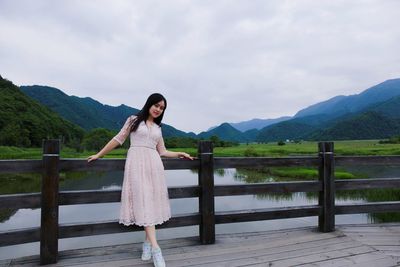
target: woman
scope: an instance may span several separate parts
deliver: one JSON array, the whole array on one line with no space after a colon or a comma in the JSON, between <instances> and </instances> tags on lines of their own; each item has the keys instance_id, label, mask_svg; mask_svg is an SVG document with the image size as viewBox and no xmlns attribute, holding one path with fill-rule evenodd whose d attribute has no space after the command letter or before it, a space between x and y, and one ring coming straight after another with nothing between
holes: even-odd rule
<instances>
[{"instance_id":1,"label":"woman","mask_svg":"<svg viewBox=\"0 0 400 267\"><path fill-rule=\"evenodd\" d=\"M163 139L160 125L167 105L167 100L160 94L157 93L150 95L141 111L135 116L130 116L118 134L110 140L100 152L87 158L88 162L96 160L109 152L116 147L123 144L127 137L130 136L130 147L128 151L125 166L121 197L121 206L119 223L129 226L133 224L144 227L146 236L145 240L143 244L142 260L149 260L153 258L154 265L157 267L165 266L165 262L156 239L155 225L161 224L169 219L171 215L168 193L165 178L164 168L160 156L172 158L186 158L192 160L194 159L188 154L183 152L174 152L166 150Z\"/></svg>"}]
</instances>

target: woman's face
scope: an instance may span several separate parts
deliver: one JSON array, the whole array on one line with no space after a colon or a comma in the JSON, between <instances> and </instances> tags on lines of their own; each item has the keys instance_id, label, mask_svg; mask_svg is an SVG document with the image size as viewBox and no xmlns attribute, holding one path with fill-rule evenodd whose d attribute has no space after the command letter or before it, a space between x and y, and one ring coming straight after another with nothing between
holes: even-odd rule
<instances>
[{"instance_id":1,"label":"woman's face","mask_svg":"<svg viewBox=\"0 0 400 267\"><path fill-rule=\"evenodd\" d=\"M160 116L163 112L165 108L165 103L162 99L161 101L151 106L149 111L149 115L154 119Z\"/></svg>"}]
</instances>

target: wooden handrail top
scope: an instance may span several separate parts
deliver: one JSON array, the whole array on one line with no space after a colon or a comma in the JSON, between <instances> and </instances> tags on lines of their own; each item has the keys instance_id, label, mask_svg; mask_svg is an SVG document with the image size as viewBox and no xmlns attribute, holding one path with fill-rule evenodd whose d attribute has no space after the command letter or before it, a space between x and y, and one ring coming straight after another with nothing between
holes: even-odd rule
<instances>
[{"instance_id":1,"label":"wooden handrail top","mask_svg":"<svg viewBox=\"0 0 400 267\"><path fill-rule=\"evenodd\" d=\"M281 157L277 158L269 157L214 157L215 168L225 168L279 166L318 166L318 156L297 156L295 157ZM86 159L78 159L60 158L60 171L103 171L118 170L123 171L125 162L125 158L117 159L112 158L102 159L91 163L87 163ZM354 164L365 165L400 165L400 155L390 155L386 156L334 156L337 165L350 165ZM0 173L18 173L41 172L43 167L42 159L31 160L17 159L15 160L0 160ZM178 159L162 159L164 165L166 170L195 169L199 169L199 159L191 161Z\"/></svg>"}]
</instances>

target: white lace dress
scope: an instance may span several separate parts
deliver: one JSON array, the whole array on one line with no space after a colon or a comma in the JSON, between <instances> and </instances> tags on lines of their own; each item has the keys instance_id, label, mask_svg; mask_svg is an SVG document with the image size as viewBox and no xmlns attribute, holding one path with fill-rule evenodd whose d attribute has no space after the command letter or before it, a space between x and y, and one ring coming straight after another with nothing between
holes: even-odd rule
<instances>
[{"instance_id":1,"label":"white lace dress","mask_svg":"<svg viewBox=\"0 0 400 267\"><path fill-rule=\"evenodd\" d=\"M126 121L123 127L114 139L122 145L130 134L130 147L128 151L125 166L121 197L121 206L119 223L126 225L126 226L134 224L141 226L150 226L160 224L171 218L171 213L167 188L165 178L164 167L160 157L166 152L166 150L162 136L161 128L156 123L149 127L142 121L136 131L131 133L129 127L135 116L130 116Z\"/></svg>"}]
</instances>

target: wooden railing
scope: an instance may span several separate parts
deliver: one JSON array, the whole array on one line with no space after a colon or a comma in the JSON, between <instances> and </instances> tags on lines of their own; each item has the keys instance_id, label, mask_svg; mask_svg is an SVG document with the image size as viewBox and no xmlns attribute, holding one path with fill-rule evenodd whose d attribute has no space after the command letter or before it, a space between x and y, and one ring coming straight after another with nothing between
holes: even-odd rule
<instances>
[{"instance_id":1,"label":"wooden railing","mask_svg":"<svg viewBox=\"0 0 400 267\"><path fill-rule=\"evenodd\" d=\"M165 170L198 169L198 186L170 187L168 189L170 199L198 197L199 201L199 212L188 214L177 215L157 228L164 228L199 225L200 241L204 244L215 243L215 224L289 218L313 216L318 216L318 229L323 232L335 231L335 214L347 214L394 211L400 211L400 201L367 203L347 205L335 205L335 190L342 190L381 188L400 188L400 178L334 180L334 164L381 165L400 165L400 156L334 156L333 142L319 142L319 153L315 156L278 158L262 157L243 158L235 157L213 158L212 142L200 141L198 148L198 158L192 161L173 159L163 159ZM107 191L100 190L80 191L58 191L59 172L74 171L100 171L123 170L125 159L103 159L90 163L83 159L60 159L60 140L45 140L43 147L43 160L0 160L0 173L42 172L42 193L0 195L0 207L12 209L29 208L41 208L41 227L0 232L0 246L5 246L40 241L40 263L45 264L57 262L58 250L58 239L94 235L136 231L143 229L137 226L125 227L117 223L117 220L79 224L58 224L58 207L62 205L119 202L121 190ZM298 166L317 167L319 171L319 179L314 181L283 182L237 185L214 185L214 170L224 168L253 168L266 166ZM215 196L225 196L259 194L264 194L271 192L281 193L300 192L318 192L318 205L313 205L277 208L241 210L225 212L215 212L214 203Z\"/></svg>"}]
</instances>

